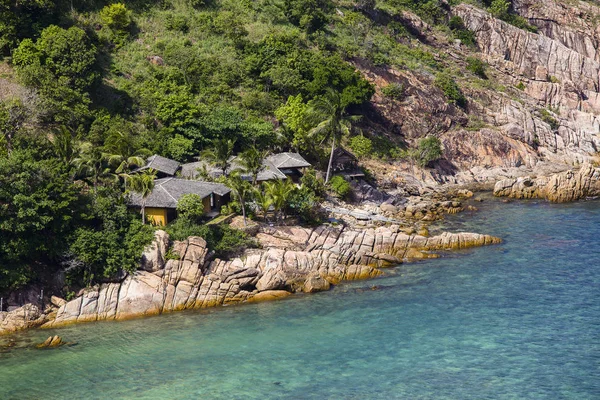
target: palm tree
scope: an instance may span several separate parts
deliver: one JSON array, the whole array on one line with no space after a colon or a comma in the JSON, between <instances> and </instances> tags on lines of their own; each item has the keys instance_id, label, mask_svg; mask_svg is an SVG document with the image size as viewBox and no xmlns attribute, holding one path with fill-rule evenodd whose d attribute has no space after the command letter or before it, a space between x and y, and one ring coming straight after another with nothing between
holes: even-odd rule
<instances>
[{"instance_id":1,"label":"palm tree","mask_svg":"<svg viewBox=\"0 0 600 400\"><path fill-rule=\"evenodd\" d=\"M116 130L111 132L107 138L103 148L104 152L104 156L116 174L121 174L126 173L135 167L140 167L146 164L145 157L149 156L149 151L145 149L136 149L135 139L132 133L129 131Z\"/></svg>"},{"instance_id":2,"label":"palm tree","mask_svg":"<svg viewBox=\"0 0 600 400\"><path fill-rule=\"evenodd\" d=\"M141 208L142 222L144 225L146 221L145 212L145 206L147 197L151 194L153 190L155 185L155 180L156 170L150 168L139 173L127 175L126 181L126 185L128 189L141 195L142 199L141 204Z\"/></svg>"},{"instance_id":3,"label":"palm tree","mask_svg":"<svg viewBox=\"0 0 600 400\"><path fill-rule=\"evenodd\" d=\"M351 123L359 118L355 116L350 116L346 114L345 107L342 103L340 94L336 91L329 88L325 95L312 100L309 104L309 115L316 125L309 133L311 137L321 137L321 143L329 139L331 140L331 150L325 182L327 183L330 179L334 153L336 145L344 134L349 134L351 129Z\"/></svg>"},{"instance_id":4,"label":"palm tree","mask_svg":"<svg viewBox=\"0 0 600 400\"><path fill-rule=\"evenodd\" d=\"M266 223L268 221L267 216L270 208L273 204L273 200L270 196L266 191L262 191L259 189L255 189L254 194L254 200L256 205L260 210Z\"/></svg>"},{"instance_id":5,"label":"palm tree","mask_svg":"<svg viewBox=\"0 0 600 400\"><path fill-rule=\"evenodd\" d=\"M81 177L91 183L95 192L101 179L112 175L108 166L105 156L98 147L89 142L85 142L80 147L79 152L79 156L75 158L71 162L76 169L75 174Z\"/></svg>"},{"instance_id":6,"label":"palm tree","mask_svg":"<svg viewBox=\"0 0 600 400\"><path fill-rule=\"evenodd\" d=\"M230 188L232 192L238 199L241 205L244 223L244 226L247 226L246 213L245 203L249 194L251 193L251 188L248 182L244 181L240 175L239 171L233 171L230 175L225 178L225 184Z\"/></svg>"},{"instance_id":7,"label":"palm tree","mask_svg":"<svg viewBox=\"0 0 600 400\"><path fill-rule=\"evenodd\" d=\"M296 187L291 179L287 178L289 179L283 180L271 181L265 183L265 190L267 195L272 199L272 202L274 209L276 217L280 212L284 214L282 219L285 219L285 215L283 211L289 200L290 195L294 191Z\"/></svg>"},{"instance_id":8,"label":"palm tree","mask_svg":"<svg viewBox=\"0 0 600 400\"><path fill-rule=\"evenodd\" d=\"M221 169L223 176L225 176L230 165L230 159L233 154L233 150L235 142L232 140L223 138L213 140L211 147L202 151L199 158L200 159L204 158L213 166Z\"/></svg>"},{"instance_id":9,"label":"palm tree","mask_svg":"<svg viewBox=\"0 0 600 400\"><path fill-rule=\"evenodd\" d=\"M50 141L60 159L67 164L70 164L73 160L76 154L75 149L73 145L73 138L71 130L67 127L65 125L61 125L59 129L54 132Z\"/></svg>"},{"instance_id":10,"label":"palm tree","mask_svg":"<svg viewBox=\"0 0 600 400\"><path fill-rule=\"evenodd\" d=\"M239 159L244 172L251 174L252 178L252 184L256 186L258 174L262 171L265 167L263 162L267 155L267 151L262 151L253 146L247 150L240 154Z\"/></svg>"}]
</instances>

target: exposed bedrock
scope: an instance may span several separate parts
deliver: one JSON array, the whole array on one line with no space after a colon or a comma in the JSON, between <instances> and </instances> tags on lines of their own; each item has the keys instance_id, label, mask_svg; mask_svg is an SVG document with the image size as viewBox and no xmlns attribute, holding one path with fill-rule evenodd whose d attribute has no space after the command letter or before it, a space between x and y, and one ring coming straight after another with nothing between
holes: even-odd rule
<instances>
[{"instance_id":1,"label":"exposed bedrock","mask_svg":"<svg viewBox=\"0 0 600 400\"><path fill-rule=\"evenodd\" d=\"M372 278L382 274L379 268L394 265L408 259L435 257L431 252L460 249L499 243L500 239L491 236L472 233L446 233L433 237L408 235L395 226L359 231L333 227L320 227L314 230L294 227L267 228L257 236L265 249L248 250L240 257L228 261L217 259L208 262L206 242L202 238L192 237L185 241L174 243L171 253L179 255L179 259L165 260L162 245L169 241L166 232L158 231L153 245L149 246L144 256L144 268L127 277L122 283L112 283L94 287L81 296L61 306L54 320L47 323L43 327L55 327L76 322L104 320L116 320L186 309L210 307L244 302L278 299L294 292L312 292L326 290L340 281Z\"/></svg>"},{"instance_id":2,"label":"exposed bedrock","mask_svg":"<svg viewBox=\"0 0 600 400\"><path fill-rule=\"evenodd\" d=\"M600 195L600 169L594 167L590 164L584 164L579 170L563 172L546 177L532 178L534 177L526 177L515 179L508 179L497 182L494 189L494 195L502 197L510 197L520 199L540 198L559 203L574 201L591 197L595 197Z\"/></svg>"}]
</instances>

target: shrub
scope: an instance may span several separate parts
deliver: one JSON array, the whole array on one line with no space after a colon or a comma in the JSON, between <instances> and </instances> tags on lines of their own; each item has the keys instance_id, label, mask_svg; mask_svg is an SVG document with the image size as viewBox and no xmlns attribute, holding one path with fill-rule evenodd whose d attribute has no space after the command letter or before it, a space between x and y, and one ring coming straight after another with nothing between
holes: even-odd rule
<instances>
[{"instance_id":1,"label":"shrub","mask_svg":"<svg viewBox=\"0 0 600 400\"><path fill-rule=\"evenodd\" d=\"M540 109L539 112L540 116L542 120L543 121L549 125L552 130L556 130L558 129L560 125L559 123L548 110L544 109Z\"/></svg>"},{"instance_id":2,"label":"shrub","mask_svg":"<svg viewBox=\"0 0 600 400\"><path fill-rule=\"evenodd\" d=\"M350 147L355 155L360 158L368 157L372 154L373 146L372 141L368 138L362 135L358 136L355 136L350 139Z\"/></svg>"},{"instance_id":3,"label":"shrub","mask_svg":"<svg viewBox=\"0 0 600 400\"><path fill-rule=\"evenodd\" d=\"M100 17L103 23L107 26L112 30L116 32L120 32L127 31L131 25L132 21L131 17L131 13L126 7L123 3L115 3L104 7L100 12Z\"/></svg>"},{"instance_id":4,"label":"shrub","mask_svg":"<svg viewBox=\"0 0 600 400\"><path fill-rule=\"evenodd\" d=\"M457 16L453 16L449 21L448 25L452 32L455 38L460 40L465 45L474 47L476 43L475 34L471 30L467 29L461 17Z\"/></svg>"},{"instance_id":5,"label":"shrub","mask_svg":"<svg viewBox=\"0 0 600 400\"><path fill-rule=\"evenodd\" d=\"M467 60L467 70L478 76L483 79L487 79L486 71L487 65L487 64L480 59L476 57L468 57Z\"/></svg>"},{"instance_id":6,"label":"shrub","mask_svg":"<svg viewBox=\"0 0 600 400\"><path fill-rule=\"evenodd\" d=\"M326 189L324 181L316 176L316 172L314 168L309 168L311 169L306 170L301 178L301 186L311 191L317 198L321 198L325 195Z\"/></svg>"},{"instance_id":7,"label":"shrub","mask_svg":"<svg viewBox=\"0 0 600 400\"><path fill-rule=\"evenodd\" d=\"M382 94L390 99L399 100L403 99L405 93L405 89L403 84L399 83L392 83L382 88Z\"/></svg>"},{"instance_id":8,"label":"shrub","mask_svg":"<svg viewBox=\"0 0 600 400\"><path fill-rule=\"evenodd\" d=\"M348 198L351 192L351 186L342 176L336 175L329 181L329 186L333 191L339 198L344 199Z\"/></svg>"},{"instance_id":9,"label":"shrub","mask_svg":"<svg viewBox=\"0 0 600 400\"><path fill-rule=\"evenodd\" d=\"M184 194L179 200L177 206L177 211L179 216L193 220L199 220L204 214L204 205L202 199L198 194Z\"/></svg>"},{"instance_id":10,"label":"shrub","mask_svg":"<svg viewBox=\"0 0 600 400\"><path fill-rule=\"evenodd\" d=\"M416 162L422 167L426 167L430 162L437 160L442 157L442 152L441 141L437 137L433 136L429 136L420 140L418 146L418 150Z\"/></svg>"},{"instance_id":11,"label":"shrub","mask_svg":"<svg viewBox=\"0 0 600 400\"><path fill-rule=\"evenodd\" d=\"M524 91L526 88L527 87L524 82L520 81L522 82L518 82L520 83L516 85L516 88L522 91Z\"/></svg>"},{"instance_id":12,"label":"shrub","mask_svg":"<svg viewBox=\"0 0 600 400\"><path fill-rule=\"evenodd\" d=\"M436 76L435 85L439 87L450 101L450 102L455 104L463 108L466 106L466 99L460 88L457 84L452 77L445 73L441 73Z\"/></svg>"}]
</instances>

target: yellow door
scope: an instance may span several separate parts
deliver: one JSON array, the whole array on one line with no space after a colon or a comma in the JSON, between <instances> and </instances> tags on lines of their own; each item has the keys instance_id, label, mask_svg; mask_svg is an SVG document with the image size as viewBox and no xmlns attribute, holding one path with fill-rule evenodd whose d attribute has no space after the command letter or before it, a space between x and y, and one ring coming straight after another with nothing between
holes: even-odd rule
<instances>
[{"instance_id":1,"label":"yellow door","mask_svg":"<svg viewBox=\"0 0 600 400\"><path fill-rule=\"evenodd\" d=\"M167 223L167 210L163 208L146 208L145 210L146 218L151 221L152 224L158 226L165 226Z\"/></svg>"}]
</instances>

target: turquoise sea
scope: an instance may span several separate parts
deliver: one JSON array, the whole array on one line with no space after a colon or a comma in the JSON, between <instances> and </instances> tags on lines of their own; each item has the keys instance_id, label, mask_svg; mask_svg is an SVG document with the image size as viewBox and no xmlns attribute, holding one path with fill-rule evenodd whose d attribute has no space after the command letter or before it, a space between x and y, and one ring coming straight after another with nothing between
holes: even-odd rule
<instances>
[{"instance_id":1,"label":"turquoise sea","mask_svg":"<svg viewBox=\"0 0 600 400\"><path fill-rule=\"evenodd\" d=\"M600 202L553 205L543 202L514 202L507 205L488 198L477 213L460 215L445 223L452 229L494 234L506 240L502 245L446 255L440 259L403 265L387 270L386 276L374 280L343 284L326 293L296 296L277 302L179 313L119 323L109 322L84 324L54 331L36 330L19 335L19 340L36 344L54 333L78 345L51 350L16 349L0 354L0 399L403 399L600 399Z\"/></svg>"}]
</instances>

